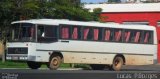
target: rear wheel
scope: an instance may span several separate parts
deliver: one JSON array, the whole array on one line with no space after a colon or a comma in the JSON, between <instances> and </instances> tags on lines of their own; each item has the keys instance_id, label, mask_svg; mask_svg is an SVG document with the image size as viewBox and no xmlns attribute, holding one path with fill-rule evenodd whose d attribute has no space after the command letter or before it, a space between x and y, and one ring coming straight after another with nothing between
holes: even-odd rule
<instances>
[{"instance_id":1,"label":"rear wheel","mask_svg":"<svg viewBox=\"0 0 160 79\"><path fill-rule=\"evenodd\" d=\"M48 68L52 69L50 70L55 70L59 68L62 62L62 58L58 55L53 55L50 59L49 63L47 64Z\"/></svg>"},{"instance_id":2,"label":"rear wheel","mask_svg":"<svg viewBox=\"0 0 160 79\"><path fill-rule=\"evenodd\" d=\"M90 65L93 70L103 70L105 67L105 65L96 64L92 64Z\"/></svg>"},{"instance_id":3,"label":"rear wheel","mask_svg":"<svg viewBox=\"0 0 160 79\"><path fill-rule=\"evenodd\" d=\"M41 67L41 63L40 62L28 61L27 60L27 64L29 68L33 69L37 69Z\"/></svg>"},{"instance_id":4,"label":"rear wheel","mask_svg":"<svg viewBox=\"0 0 160 79\"><path fill-rule=\"evenodd\" d=\"M122 67L124 63L123 58L119 56L118 56L114 58L113 63L111 67L111 70L119 71Z\"/></svg>"}]
</instances>

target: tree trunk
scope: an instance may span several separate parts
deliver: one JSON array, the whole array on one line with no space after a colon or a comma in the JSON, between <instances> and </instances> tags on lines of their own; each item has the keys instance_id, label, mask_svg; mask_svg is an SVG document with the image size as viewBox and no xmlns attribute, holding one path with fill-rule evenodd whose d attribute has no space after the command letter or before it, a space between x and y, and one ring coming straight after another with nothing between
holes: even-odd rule
<instances>
[{"instance_id":1,"label":"tree trunk","mask_svg":"<svg viewBox=\"0 0 160 79\"><path fill-rule=\"evenodd\" d=\"M5 47L3 43L3 41L1 41L0 44L0 54L2 58L2 62L5 62Z\"/></svg>"},{"instance_id":2,"label":"tree trunk","mask_svg":"<svg viewBox=\"0 0 160 79\"><path fill-rule=\"evenodd\" d=\"M75 64L70 64L70 67L73 68L74 68Z\"/></svg>"}]
</instances>

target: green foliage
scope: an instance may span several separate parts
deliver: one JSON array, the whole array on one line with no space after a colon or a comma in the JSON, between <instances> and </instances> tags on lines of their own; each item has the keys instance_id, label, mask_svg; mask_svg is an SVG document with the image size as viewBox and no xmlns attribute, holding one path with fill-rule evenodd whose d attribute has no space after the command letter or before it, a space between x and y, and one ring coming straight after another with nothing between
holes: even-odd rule
<instances>
[{"instance_id":1,"label":"green foliage","mask_svg":"<svg viewBox=\"0 0 160 79\"><path fill-rule=\"evenodd\" d=\"M91 13L92 12L88 12L88 10L84 9L83 8L81 4L77 3L73 0L1 0L0 3L0 29L1 33L0 36L1 36L0 40L6 40L7 34L8 33L10 29L9 27L11 22L13 21L27 19L38 19L42 18L59 19L67 19L71 20L86 21L91 21L96 20L94 21L99 21L99 15L101 11L100 9L95 10L95 12Z\"/></svg>"},{"instance_id":2,"label":"green foliage","mask_svg":"<svg viewBox=\"0 0 160 79\"><path fill-rule=\"evenodd\" d=\"M3 19L3 20L1 20L1 23L7 24L3 22L5 21L4 20L12 20L6 22L8 23L12 21L24 19L47 18L54 18L76 20L83 20L87 21L94 20L95 17L93 17L92 13L88 12L88 10L84 9L83 9L81 5L76 3L72 0L49 0L51 1L43 0L1 0L0 3L0 9L1 13L0 14L0 18ZM21 18L22 17L24 18Z\"/></svg>"},{"instance_id":3,"label":"green foliage","mask_svg":"<svg viewBox=\"0 0 160 79\"><path fill-rule=\"evenodd\" d=\"M0 62L0 68L28 68L28 67L26 63L27 62L14 61L7 61L4 63L3 64L1 59ZM63 64L65 63L61 64L61 66L59 67L64 68L70 68L70 65L68 64ZM48 67L44 64L42 64L41 68L46 68Z\"/></svg>"},{"instance_id":4,"label":"green foliage","mask_svg":"<svg viewBox=\"0 0 160 79\"><path fill-rule=\"evenodd\" d=\"M102 9L100 8L95 8L94 10L93 8L93 12L94 20L97 21L101 21L100 18L100 14L102 11Z\"/></svg>"},{"instance_id":5,"label":"green foliage","mask_svg":"<svg viewBox=\"0 0 160 79\"><path fill-rule=\"evenodd\" d=\"M108 0L108 3L121 3L121 0Z\"/></svg>"}]
</instances>

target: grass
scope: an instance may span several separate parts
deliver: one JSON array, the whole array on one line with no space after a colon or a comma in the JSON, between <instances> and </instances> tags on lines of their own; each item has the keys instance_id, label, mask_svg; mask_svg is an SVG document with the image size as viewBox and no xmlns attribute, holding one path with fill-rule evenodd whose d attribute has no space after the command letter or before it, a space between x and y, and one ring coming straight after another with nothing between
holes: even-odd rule
<instances>
[{"instance_id":1,"label":"grass","mask_svg":"<svg viewBox=\"0 0 160 79\"><path fill-rule=\"evenodd\" d=\"M5 61L3 64L1 60L0 59L0 68L27 68L27 64L24 62L17 62L9 61Z\"/></svg>"}]
</instances>

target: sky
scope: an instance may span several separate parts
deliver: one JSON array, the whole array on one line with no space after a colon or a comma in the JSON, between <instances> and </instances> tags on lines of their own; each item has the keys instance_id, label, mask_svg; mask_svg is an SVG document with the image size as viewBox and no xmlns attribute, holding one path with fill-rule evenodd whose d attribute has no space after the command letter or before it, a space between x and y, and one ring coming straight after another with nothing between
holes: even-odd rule
<instances>
[{"instance_id":1,"label":"sky","mask_svg":"<svg viewBox=\"0 0 160 79\"><path fill-rule=\"evenodd\" d=\"M95 3L106 2L108 0L81 0L82 3L86 2L87 3Z\"/></svg>"}]
</instances>

